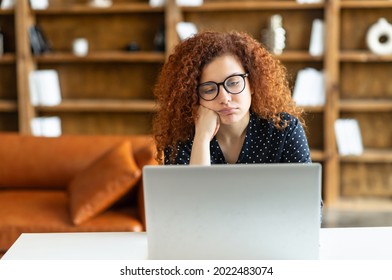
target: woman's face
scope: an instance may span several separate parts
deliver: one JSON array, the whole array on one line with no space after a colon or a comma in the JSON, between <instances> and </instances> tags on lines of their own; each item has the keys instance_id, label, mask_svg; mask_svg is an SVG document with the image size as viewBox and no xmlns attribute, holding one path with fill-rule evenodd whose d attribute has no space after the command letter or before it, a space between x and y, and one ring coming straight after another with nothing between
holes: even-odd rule
<instances>
[{"instance_id":1,"label":"woman's face","mask_svg":"<svg viewBox=\"0 0 392 280\"><path fill-rule=\"evenodd\" d=\"M243 91L237 94L230 94L221 84L219 87L219 92L217 97L210 101L199 98L201 105L218 113L220 118L221 124L232 124L240 121L248 117L250 105L251 105L251 90L249 86L248 78L245 78L245 87ZM199 84L200 85L207 82L221 83L230 76L238 74L245 74L245 71L240 61L234 55L227 54L216 58L206 65L202 71L201 78ZM232 84L234 85L229 77L225 87L230 88ZM239 80L235 80L234 82L242 81L240 76Z\"/></svg>"}]
</instances>

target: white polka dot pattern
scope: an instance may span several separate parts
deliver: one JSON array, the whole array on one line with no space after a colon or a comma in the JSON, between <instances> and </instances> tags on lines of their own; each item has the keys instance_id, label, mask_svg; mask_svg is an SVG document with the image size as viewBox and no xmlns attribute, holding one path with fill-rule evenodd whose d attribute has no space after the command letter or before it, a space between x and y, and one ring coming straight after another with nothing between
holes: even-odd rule
<instances>
[{"instance_id":1,"label":"white polka dot pattern","mask_svg":"<svg viewBox=\"0 0 392 280\"><path fill-rule=\"evenodd\" d=\"M279 130L270 122L257 116L253 113L251 113L246 135L243 146L238 159L237 163L247 164L258 163L307 163L311 162L308 144L304 130L297 118L286 113L282 113L282 119L289 122L287 127L283 130ZM178 144L178 154L175 160L175 164L189 164L193 139L186 142ZM214 136L210 144L211 164L227 164L218 142ZM171 153L167 148L165 151L165 164L170 164L167 156Z\"/></svg>"}]
</instances>

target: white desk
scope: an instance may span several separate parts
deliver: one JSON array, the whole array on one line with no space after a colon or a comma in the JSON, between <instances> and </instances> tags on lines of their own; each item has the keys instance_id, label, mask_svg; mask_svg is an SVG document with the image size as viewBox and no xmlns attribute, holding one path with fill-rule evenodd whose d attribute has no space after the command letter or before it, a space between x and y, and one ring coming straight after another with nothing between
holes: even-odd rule
<instances>
[{"instance_id":1,"label":"white desk","mask_svg":"<svg viewBox=\"0 0 392 280\"><path fill-rule=\"evenodd\" d=\"M116 260L145 260L147 257L147 238L145 233L46 233L42 234L22 234L19 238L3 257L2 260ZM320 236L320 259L332 259L337 260L350 259L354 260L363 259L371 259L375 260L388 259L392 260L392 227L376 227L374 228L329 228L321 229Z\"/></svg>"}]
</instances>

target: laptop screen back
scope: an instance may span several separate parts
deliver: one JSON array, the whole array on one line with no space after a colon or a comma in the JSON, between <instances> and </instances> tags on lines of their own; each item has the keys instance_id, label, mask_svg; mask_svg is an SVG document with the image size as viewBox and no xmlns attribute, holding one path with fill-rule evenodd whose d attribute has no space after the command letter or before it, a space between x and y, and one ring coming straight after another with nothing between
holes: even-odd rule
<instances>
[{"instance_id":1,"label":"laptop screen back","mask_svg":"<svg viewBox=\"0 0 392 280\"><path fill-rule=\"evenodd\" d=\"M148 166L143 169L146 215L149 259L318 259L320 216L321 182L321 164L253 164L249 165L178 166Z\"/></svg>"}]
</instances>

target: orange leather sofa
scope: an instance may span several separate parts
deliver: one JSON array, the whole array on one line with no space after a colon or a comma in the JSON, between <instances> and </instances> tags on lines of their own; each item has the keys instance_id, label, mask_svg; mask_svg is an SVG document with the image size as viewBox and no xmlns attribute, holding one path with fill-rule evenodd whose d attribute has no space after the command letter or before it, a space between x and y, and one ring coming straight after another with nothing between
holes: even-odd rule
<instances>
[{"instance_id":1,"label":"orange leather sofa","mask_svg":"<svg viewBox=\"0 0 392 280\"><path fill-rule=\"evenodd\" d=\"M143 191L141 172L143 166L157 164L155 160L155 146L151 136L144 135L122 136L107 136L67 135L53 138L29 136L10 133L0 133L0 255L5 252L22 233L47 232L78 232L145 231Z\"/></svg>"}]
</instances>

